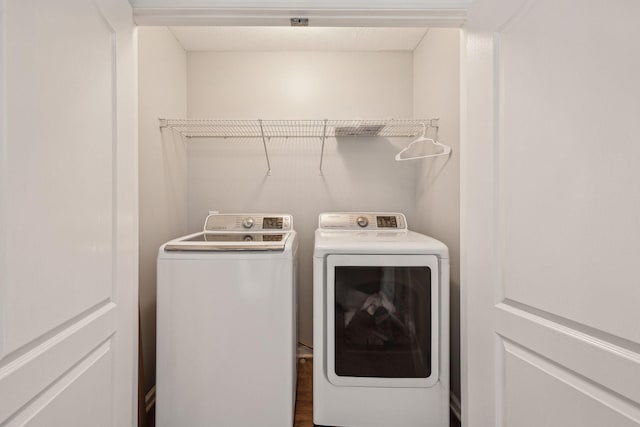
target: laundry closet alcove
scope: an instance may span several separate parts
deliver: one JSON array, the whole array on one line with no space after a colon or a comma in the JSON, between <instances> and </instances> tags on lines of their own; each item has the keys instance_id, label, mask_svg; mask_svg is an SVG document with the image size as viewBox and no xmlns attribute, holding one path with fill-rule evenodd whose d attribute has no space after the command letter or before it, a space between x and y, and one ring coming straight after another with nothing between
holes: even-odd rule
<instances>
[{"instance_id":1,"label":"laundry closet alcove","mask_svg":"<svg viewBox=\"0 0 640 427\"><path fill-rule=\"evenodd\" d=\"M459 397L458 291L459 283L459 71L460 31L454 28L349 28L217 27L139 27L140 294L146 392L155 385L155 295L157 250L164 242L200 230L208 212L291 212L300 241L298 273L298 338L304 345L313 346L312 252L314 235L320 212L404 212L412 229L440 240L449 247L451 258L451 391ZM426 130L426 137L437 139L452 148L452 154L416 161L395 161L397 155ZM442 151L426 140L416 145L402 157Z\"/></svg>"}]
</instances>

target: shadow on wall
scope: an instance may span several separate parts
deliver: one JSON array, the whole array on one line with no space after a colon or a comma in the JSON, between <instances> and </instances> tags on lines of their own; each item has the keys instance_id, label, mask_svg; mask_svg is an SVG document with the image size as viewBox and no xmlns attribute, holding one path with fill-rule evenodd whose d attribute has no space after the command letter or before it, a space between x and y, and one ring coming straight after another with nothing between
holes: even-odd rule
<instances>
[{"instance_id":1,"label":"shadow on wall","mask_svg":"<svg viewBox=\"0 0 640 427\"><path fill-rule=\"evenodd\" d=\"M263 210L292 212L303 205L316 207L313 217L314 229L318 213L350 206L350 210L380 209L381 204L392 204L410 217L413 212L410 201L414 198L416 169L414 164L400 164L394 161L394 156L404 145L386 138L366 138L342 137L338 139L330 138L325 142L322 174L319 172L321 146L320 139L274 138L267 142L272 172L267 176L267 165L262 142L255 138L227 140L202 139L190 141L188 179L189 232L199 230L208 210L246 212ZM405 200L398 193L404 193Z\"/></svg>"},{"instance_id":2,"label":"shadow on wall","mask_svg":"<svg viewBox=\"0 0 640 427\"><path fill-rule=\"evenodd\" d=\"M181 224L186 229L187 182L186 178L187 174L187 141L177 133L166 129L161 129L163 147L164 187L168 200L178 202L167 206L168 221L172 224Z\"/></svg>"},{"instance_id":3,"label":"shadow on wall","mask_svg":"<svg viewBox=\"0 0 640 427\"><path fill-rule=\"evenodd\" d=\"M417 182L416 192L417 196L421 197L425 195L430 187L436 182L441 175L450 159L450 156L446 157L438 157L426 160L429 164L423 168L425 171L421 181Z\"/></svg>"},{"instance_id":4,"label":"shadow on wall","mask_svg":"<svg viewBox=\"0 0 640 427\"><path fill-rule=\"evenodd\" d=\"M438 154L442 152L442 148L431 142L433 140L425 139L424 141L417 144L403 154L403 157L416 157L416 160L407 160L411 162L418 162L421 164L422 174L417 183L416 190L417 199L423 197L426 193L435 183L439 178L454 155L453 150L447 155L428 158L419 158L425 156ZM438 142L437 133L433 139Z\"/></svg>"},{"instance_id":5,"label":"shadow on wall","mask_svg":"<svg viewBox=\"0 0 640 427\"><path fill-rule=\"evenodd\" d=\"M396 154L405 146L406 142L405 138L363 137L337 137L332 141L336 149L325 156L326 170L324 174L328 176L338 167L342 168L345 174L344 178L350 180L349 184L355 192L363 192L370 191L370 205L378 202L380 197L388 197L391 192L399 192L408 195L412 198L416 183L416 176L417 170L414 164L404 164L395 161ZM376 210L365 205L358 205L353 211ZM343 195L345 187L335 186L334 189ZM405 210L401 211L411 218L414 212ZM331 187L327 187L328 192Z\"/></svg>"}]
</instances>

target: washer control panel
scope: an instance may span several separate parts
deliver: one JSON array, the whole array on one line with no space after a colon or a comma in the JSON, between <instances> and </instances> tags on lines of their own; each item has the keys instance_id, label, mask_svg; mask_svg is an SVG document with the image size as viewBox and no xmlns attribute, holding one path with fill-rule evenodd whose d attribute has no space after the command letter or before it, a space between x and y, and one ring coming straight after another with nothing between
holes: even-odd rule
<instances>
[{"instance_id":1,"label":"washer control panel","mask_svg":"<svg viewBox=\"0 0 640 427\"><path fill-rule=\"evenodd\" d=\"M293 220L291 215L287 214L258 214L249 213L245 214L210 214L205 221L204 231L247 231L249 230L257 232L264 231L291 231L293 228Z\"/></svg>"},{"instance_id":2,"label":"washer control panel","mask_svg":"<svg viewBox=\"0 0 640 427\"><path fill-rule=\"evenodd\" d=\"M406 217L400 213L385 213L345 212L339 212L335 213L322 213L319 217L319 228L327 230L407 230Z\"/></svg>"},{"instance_id":3,"label":"washer control panel","mask_svg":"<svg viewBox=\"0 0 640 427\"><path fill-rule=\"evenodd\" d=\"M253 217L244 217L242 221L242 226L247 229L248 229L252 228L255 224L255 221Z\"/></svg>"}]
</instances>

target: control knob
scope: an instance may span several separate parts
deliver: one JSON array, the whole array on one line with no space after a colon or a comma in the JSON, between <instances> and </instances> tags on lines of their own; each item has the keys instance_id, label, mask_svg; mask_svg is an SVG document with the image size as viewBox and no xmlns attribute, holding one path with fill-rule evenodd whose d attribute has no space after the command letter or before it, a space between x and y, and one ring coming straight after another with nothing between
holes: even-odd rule
<instances>
[{"instance_id":1,"label":"control knob","mask_svg":"<svg viewBox=\"0 0 640 427\"><path fill-rule=\"evenodd\" d=\"M249 229L253 227L255 222L255 220L251 217L247 217L243 219L242 224L244 228Z\"/></svg>"},{"instance_id":2,"label":"control knob","mask_svg":"<svg viewBox=\"0 0 640 427\"><path fill-rule=\"evenodd\" d=\"M367 218L363 216L359 216L356 220L357 225L363 228L367 226L368 224L369 223Z\"/></svg>"}]
</instances>

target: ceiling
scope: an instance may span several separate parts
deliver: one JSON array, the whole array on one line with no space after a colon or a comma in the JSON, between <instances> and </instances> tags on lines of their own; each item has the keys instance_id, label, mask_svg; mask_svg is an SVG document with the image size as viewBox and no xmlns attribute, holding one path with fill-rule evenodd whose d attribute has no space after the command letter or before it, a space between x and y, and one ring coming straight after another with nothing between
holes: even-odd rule
<instances>
[{"instance_id":1,"label":"ceiling","mask_svg":"<svg viewBox=\"0 0 640 427\"><path fill-rule=\"evenodd\" d=\"M426 28L352 28L338 27L334 28L326 27L169 27L186 51L413 51L429 29Z\"/></svg>"}]
</instances>

